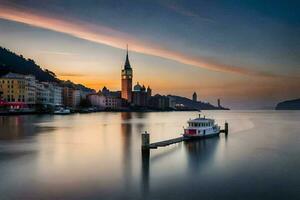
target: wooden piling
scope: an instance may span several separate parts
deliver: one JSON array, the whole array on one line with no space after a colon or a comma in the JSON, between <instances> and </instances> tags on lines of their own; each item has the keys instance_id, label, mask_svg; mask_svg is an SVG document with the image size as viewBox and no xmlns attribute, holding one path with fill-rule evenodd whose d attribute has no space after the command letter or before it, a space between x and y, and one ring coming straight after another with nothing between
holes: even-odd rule
<instances>
[{"instance_id":1,"label":"wooden piling","mask_svg":"<svg viewBox=\"0 0 300 200\"><path fill-rule=\"evenodd\" d=\"M145 133L142 133L142 149L144 150L149 149L150 139L150 134L145 131Z\"/></svg>"},{"instance_id":2,"label":"wooden piling","mask_svg":"<svg viewBox=\"0 0 300 200\"><path fill-rule=\"evenodd\" d=\"M229 123L225 122L225 129L224 133L225 131L225 135L228 135L228 124Z\"/></svg>"}]
</instances>

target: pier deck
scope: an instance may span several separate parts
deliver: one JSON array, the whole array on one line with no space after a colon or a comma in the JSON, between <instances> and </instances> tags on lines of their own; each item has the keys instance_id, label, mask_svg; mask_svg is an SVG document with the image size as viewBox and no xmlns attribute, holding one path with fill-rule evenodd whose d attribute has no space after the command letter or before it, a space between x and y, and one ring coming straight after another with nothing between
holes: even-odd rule
<instances>
[{"instance_id":1,"label":"pier deck","mask_svg":"<svg viewBox=\"0 0 300 200\"><path fill-rule=\"evenodd\" d=\"M187 140L188 140L188 138L180 137L176 138L175 138L167 140L162 141L149 144L149 148L151 149L155 149L159 147L162 147L177 143Z\"/></svg>"},{"instance_id":2,"label":"pier deck","mask_svg":"<svg viewBox=\"0 0 300 200\"><path fill-rule=\"evenodd\" d=\"M146 133L142 133L142 149L148 149L146 150L153 149L157 149L159 147L164 147L173 144L185 141L192 139L192 138L183 137L183 136L171 139L158 142L152 143L150 143L150 137L149 133L145 132ZM225 125L225 129L219 131L219 135L221 133L225 133L226 137L228 133L228 124L226 121Z\"/></svg>"}]
</instances>

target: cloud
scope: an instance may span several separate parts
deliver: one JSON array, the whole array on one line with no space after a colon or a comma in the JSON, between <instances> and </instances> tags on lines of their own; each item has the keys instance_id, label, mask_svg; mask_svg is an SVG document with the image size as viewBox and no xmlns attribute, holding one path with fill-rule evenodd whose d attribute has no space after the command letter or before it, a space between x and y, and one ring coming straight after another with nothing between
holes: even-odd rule
<instances>
[{"instance_id":1,"label":"cloud","mask_svg":"<svg viewBox=\"0 0 300 200\"><path fill-rule=\"evenodd\" d=\"M174 2L171 3L167 4L164 5L164 6L169 9L181 15L188 17L193 17L199 19L203 20L201 21L214 22L214 20L208 17L202 16L197 13L185 8L186 7L183 7L179 5Z\"/></svg>"},{"instance_id":2,"label":"cloud","mask_svg":"<svg viewBox=\"0 0 300 200\"><path fill-rule=\"evenodd\" d=\"M3 4L0 8L0 18L26 24L32 26L59 32L73 36L82 39L110 46L117 48L124 49L126 43L130 44L130 50L140 53L168 59L176 61L180 63L215 71L257 76L272 77L275 75L269 73L235 66L221 64L221 63L212 62L201 58L195 57L166 48L160 44L148 43L137 39L133 36L130 35L105 26L97 25L78 20L69 19L65 16L60 18L58 15L50 15L44 12L43 13L23 7L21 8L15 5Z\"/></svg>"},{"instance_id":3,"label":"cloud","mask_svg":"<svg viewBox=\"0 0 300 200\"><path fill-rule=\"evenodd\" d=\"M84 74L76 73L62 72L57 74L58 76L67 77L83 77L87 75Z\"/></svg>"},{"instance_id":4,"label":"cloud","mask_svg":"<svg viewBox=\"0 0 300 200\"><path fill-rule=\"evenodd\" d=\"M49 54L63 56L73 56L78 55L78 54L67 52L53 51L40 51L41 54Z\"/></svg>"},{"instance_id":5,"label":"cloud","mask_svg":"<svg viewBox=\"0 0 300 200\"><path fill-rule=\"evenodd\" d=\"M199 17L199 15L198 14L184 8L179 6L179 5L172 3L173 4L168 4L167 7L172 10L176 12L185 16L192 17Z\"/></svg>"}]
</instances>

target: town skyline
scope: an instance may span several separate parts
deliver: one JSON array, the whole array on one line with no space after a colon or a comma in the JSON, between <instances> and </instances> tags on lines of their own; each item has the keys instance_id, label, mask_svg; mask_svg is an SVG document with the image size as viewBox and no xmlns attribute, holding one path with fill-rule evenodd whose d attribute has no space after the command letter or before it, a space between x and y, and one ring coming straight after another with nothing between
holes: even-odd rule
<instances>
[{"instance_id":1,"label":"town skyline","mask_svg":"<svg viewBox=\"0 0 300 200\"><path fill-rule=\"evenodd\" d=\"M273 107L279 101L299 97L299 61L295 54L299 50L297 45L299 41L295 37L300 30L295 26L299 21L291 16L298 15L294 12L287 12L293 5L289 5L277 15L273 13L262 13L260 9L263 5L237 4L238 8L243 8L246 13L227 13L235 9L222 10L217 14L211 4L202 2L201 5L211 9L211 11L193 9L190 2L184 3L180 1L160 3L154 1L151 5L167 12L165 15L155 12L149 17L157 23L150 23L148 27L142 24L143 20L149 21L136 10L145 11L145 5L133 1L125 5L120 3L119 12L114 12L112 3L102 2L93 8L87 4L83 5L78 2L63 6L70 9L65 13L55 7L66 2L56 2L44 8L47 3L39 3L15 1L11 2L3 0L0 4L0 27L1 45L28 58L32 58L42 66L57 73L59 78L76 82L98 90L104 86L114 90L120 90L120 69L123 65L124 51L128 42L131 59L131 64L135 69L134 85L138 80L146 85L151 85L155 93L181 95L191 98L192 93L196 91L200 100L215 102L219 98L230 108L264 108L268 106ZM178 31L177 34L164 30L163 26L167 19L171 22L168 26L172 31ZM255 22L250 18L258 15L260 20L256 24L257 28L264 27L260 30L253 29ZM125 15L123 20L120 16L133 6L131 15ZM182 30L184 23L194 24L189 30ZM271 5L274 10L282 4L275 3ZM232 20L236 15L240 15L240 20ZM233 31L223 28L227 24ZM178 21L182 25L176 25L173 20ZM107 19L104 17L112 15L115 17ZM245 37L248 30L252 35ZM98 13L106 9L102 15ZM151 29L158 30L154 34ZM81 12L85 13L86 17L82 16ZM239 25L245 21L245 26Z\"/></svg>"}]
</instances>

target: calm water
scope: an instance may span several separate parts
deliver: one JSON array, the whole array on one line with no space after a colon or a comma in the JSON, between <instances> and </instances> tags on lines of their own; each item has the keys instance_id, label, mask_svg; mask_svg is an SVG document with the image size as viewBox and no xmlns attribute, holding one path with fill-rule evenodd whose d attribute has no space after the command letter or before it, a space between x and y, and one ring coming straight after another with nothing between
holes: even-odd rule
<instances>
[{"instance_id":1,"label":"calm water","mask_svg":"<svg viewBox=\"0 0 300 200\"><path fill-rule=\"evenodd\" d=\"M182 132L182 127L189 118L197 117L197 113L189 112L131 113L108 113L78 114L67 116L20 116L0 117L0 199L136 199L267 199L300 199L300 112L252 111L203 111L206 116L215 118L218 123L223 126L226 119L229 123L230 132L227 138L223 135L219 137L195 142L182 143L151 151L150 155L141 153L140 133L146 130L151 133L151 142L176 137Z\"/></svg>"}]
</instances>

